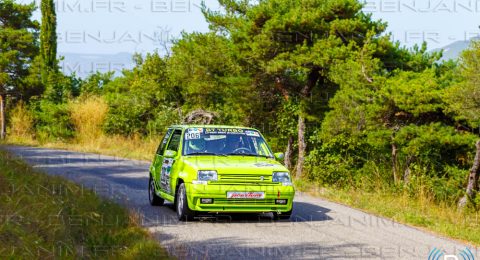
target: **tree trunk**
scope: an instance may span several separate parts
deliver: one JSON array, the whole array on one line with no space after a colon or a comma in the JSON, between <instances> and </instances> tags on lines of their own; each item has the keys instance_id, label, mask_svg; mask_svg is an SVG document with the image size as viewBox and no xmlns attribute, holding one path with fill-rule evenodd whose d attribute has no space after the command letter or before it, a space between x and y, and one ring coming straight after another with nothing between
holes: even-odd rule
<instances>
[{"instance_id":1,"label":"tree trunk","mask_svg":"<svg viewBox=\"0 0 480 260\"><path fill-rule=\"evenodd\" d=\"M411 173L410 164L407 164L407 168L406 168L403 176L403 180L404 184L409 184L410 178Z\"/></svg>"},{"instance_id":2,"label":"tree trunk","mask_svg":"<svg viewBox=\"0 0 480 260\"><path fill-rule=\"evenodd\" d=\"M306 127L305 123L305 119L303 115L299 115L298 124L298 156L296 168L296 178L299 179L303 177L303 170L305 159L306 150L305 133Z\"/></svg>"},{"instance_id":3,"label":"tree trunk","mask_svg":"<svg viewBox=\"0 0 480 260\"><path fill-rule=\"evenodd\" d=\"M480 141L479 139L476 143L476 153L474 161L469 173L468 183L465 196L459 201L459 207L464 207L469 199L471 200L475 198L475 196L478 191L478 182L480 174Z\"/></svg>"},{"instance_id":4,"label":"tree trunk","mask_svg":"<svg viewBox=\"0 0 480 260\"><path fill-rule=\"evenodd\" d=\"M298 134L298 158L296 166L296 178L298 179L303 177L303 171L307 146L305 139L306 129L306 122L305 118L307 113L306 107L308 102L308 99L311 95L313 89L317 84L320 78L320 72L321 68L316 67L311 69L308 76L307 82L300 92L300 106L298 118L298 124L297 128Z\"/></svg>"},{"instance_id":5,"label":"tree trunk","mask_svg":"<svg viewBox=\"0 0 480 260\"><path fill-rule=\"evenodd\" d=\"M294 138L293 136L289 136L287 147L285 153L284 164L287 169L292 169L292 165L293 149Z\"/></svg>"},{"instance_id":6,"label":"tree trunk","mask_svg":"<svg viewBox=\"0 0 480 260\"><path fill-rule=\"evenodd\" d=\"M410 167L413 161L417 159L416 158L415 156L407 156L406 164L406 168L404 172L403 179L404 184L408 184L410 180L411 171Z\"/></svg>"},{"instance_id":7,"label":"tree trunk","mask_svg":"<svg viewBox=\"0 0 480 260\"><path fill-rule=\"evenodd\" d=\"M398 158L397 153L398 149L395 143L392 142L391 146L392 148L392 168L394 183L397 183L398 178L397 167L397 162Z\"/></svg>"},{"instance_id":8,"label":"tree trunk","mask_svg":"<svg viewBox=\"0 0 480 260\"><path fill-rule=\"evenodd\" d=\"M0 139L5 139L6 135L6 126L5 109L6 95L2 94L0 94Z\"/></svg>"}]
</instances>

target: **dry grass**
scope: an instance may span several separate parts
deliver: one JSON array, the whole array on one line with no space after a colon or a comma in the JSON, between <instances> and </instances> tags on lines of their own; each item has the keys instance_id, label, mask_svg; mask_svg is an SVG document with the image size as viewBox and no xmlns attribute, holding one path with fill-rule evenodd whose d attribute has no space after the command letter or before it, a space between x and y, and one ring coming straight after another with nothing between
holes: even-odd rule
<instances>
[{"instance_id":1,"label":"dry grass","mask_svg":"<svg viewBox=\"0 0 480 260\"><path fill-rule=\"evenodd\" d=\"M104 99L100 97L93 96L76 100L69 103L71 114L71 119L75 128L75 138L67 142L49 141L51 142L40 142L34 138L33 129L33 118L31 114L23 103L19 103L10 114L10 127L6 142L9 144L16 144L34 146L40 146L48 148L55 148L102 154L126 158L142 160L151 160L154 153L160 141L160 137L153 136L146 138L141 138L138 136L127 137L121 136L107 136L103 134L102 127L108 112L108 106Z\"/></svg>"},{"instance_id":2,"label":"dry grass","mask_svg":"<svg viewBox=\"0 0 480 260\"><path fill-rule=\"evenodd\" d=\"M76 140L67 143L63 142L48 142L40 143L32 138L24 138L16 136L8 136L5 144L33 146L40 146L46 148L62 149L83 152L100 154L113 156L132 159L151 161L156 150L160 142L160 137L141 138L136 136L129 138L121 136L107 136L103 135L88 142L79 142Z\"/></svg>"},{"instance_id":3,"label":"dry grass","mask_svg":"<svg viewBox=\"0 0 480 260\"><path fill-rule=\"evenodd\" d=\"M23 102L19 102L12 110L10 113L10 122L8 131L11 135L20 138L18 139L33 140L33 117L31 113Z\"/></svg>"},{"instance_id":4,"label":"dry grass","mask_svg":"<svg viewBox=\"0 0 480 260\"><path fill-rule=\"evenodd\" d=\"M84 142L58 143L52 143L42 144L42 147L57 148L72 150L83 152L95 153L133 159L150 161L153 157L158 145L160 142L160 138L141 138L137 136L129 138L121 136L107 136L103 135L90 141Z\"/></svg>"},{"instance_id":5,"label":"dry grass","mask_svg":"<svg viewBox=\"0 0 480 260\"><path fill-rule=\"evenodd\" d=\"M69 109L71 113L71 119L75 127L75 132L78 143L86 143L95 142L95 140L102 136L102 126L107 115L108 111L108 105L102 97L92 96L90 97L81 99L73 101L69 104Z\"/></svg>"}]
</instances>

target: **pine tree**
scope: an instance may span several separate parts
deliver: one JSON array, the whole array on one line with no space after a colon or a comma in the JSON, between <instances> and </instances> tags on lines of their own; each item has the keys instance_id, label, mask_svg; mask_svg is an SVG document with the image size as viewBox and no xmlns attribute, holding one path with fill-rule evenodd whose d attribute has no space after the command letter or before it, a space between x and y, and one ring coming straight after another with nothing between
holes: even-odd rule
<instances>
[{"instance_id":1,"label":"pine tree","mask_svg":"<svg viewBox=\"0 0 480 260\"><path fill-rule=\"evenodd\" d=\"M53 0L42 0L41 5L41 10L42 18L40 40L40 50L43 63L42 78L45 85L48 81L49 73L57 71L57 61L56 57L57 53L57 46L56 23L56 17L55 8Z\"/></svg>"},{"instance_id":2,"label":"pine tree","mask_svg":"<svg viewBox=\"0 0 480 260\"><path fill-rule=\"evenodd\" d=\"M29 68L38 52L37 40L36 33L38 29L38 24L30 18L36 7L32 4L25 5L23 4L18 4L11 0L0 1L0 138L4 138L6 133L5 106L7 95L14 94L27 100L35 90L33 84L28 84L25 78L29 73Z\"/></svg>"}]
</instances>

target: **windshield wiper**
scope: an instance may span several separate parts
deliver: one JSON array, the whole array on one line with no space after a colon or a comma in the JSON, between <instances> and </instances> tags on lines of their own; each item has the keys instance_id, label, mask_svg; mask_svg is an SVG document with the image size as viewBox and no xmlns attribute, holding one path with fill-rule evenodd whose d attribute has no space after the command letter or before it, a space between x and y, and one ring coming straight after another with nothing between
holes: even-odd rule
<instances>
[{"instance_id":1,"label":"windshield wiper","mask_svg":"<svg viewBox=\"0 0 480 260\"><path fill-rule=\"evenodd\" d=\"M271 158L271 157L264 155L256 154L252 154L244 153L246 154L240 153L229 153L225 155L232 156L236 155L239 156L249 156L260 157Z\"/></svg>"},{"instance_id":2,"label":"windshield wiper","mask_svg":"<svg viewBox=\"0 0 480 260\"><path fill-rule=\"evenodd\" d=\"M222 155L220 154L205 152L194 152L196 153L192 153L186 154L186 156L197 155Z\"/></svg>"}]
</instances>

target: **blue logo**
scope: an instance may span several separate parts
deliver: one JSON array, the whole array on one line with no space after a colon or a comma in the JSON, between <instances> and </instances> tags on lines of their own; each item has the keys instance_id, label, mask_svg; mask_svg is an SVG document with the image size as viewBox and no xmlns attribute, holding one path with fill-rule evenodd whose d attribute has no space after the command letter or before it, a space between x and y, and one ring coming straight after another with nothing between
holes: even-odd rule
<instances>
[{"instance_id":1,"label":"blue logo","mask_svg":"<svg viewBox=\"0 0 480 260\"><path fill-rule=\"evenodd\" d=\"M461 260L459 259L468 260L475 260L474 254L471 251L468 247L461 251L458 256L456 255L449 255L445 254L445 251L435 248L433 248L430 252L428 256L428 260Z\"/></svg>"},{"instance_id":2,"label":"blue logo","mask_svg":"<svg viewBox=\"0 0 480 260\"><path fill-rule=\"evenodd\" d=\"M429 257L428 255L428 260L440 260L441 258L444 254L444 252L436 248L433 248L430 252Z\"/></svg>"},{"instance_id":3,"label":"blue logo","mask_svg":"<svg viewBox=\"0 0 480 260\"><path fill-rule=\"evenodd\" d=\"M463 259L464 260L475 260L475 258L473 254L468 247L466 248L461 252L460 251L460 255Z\"/></svg>"}]
</instances>

